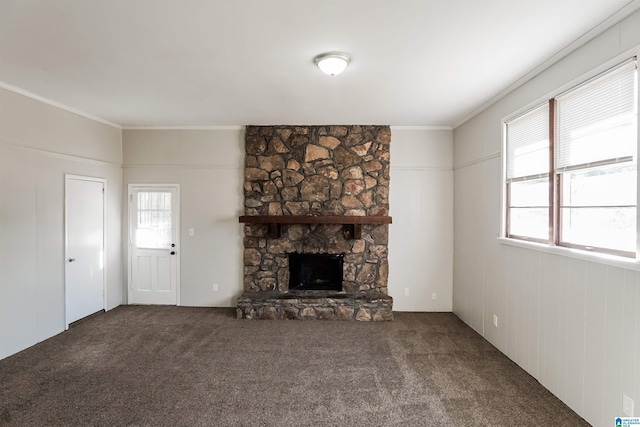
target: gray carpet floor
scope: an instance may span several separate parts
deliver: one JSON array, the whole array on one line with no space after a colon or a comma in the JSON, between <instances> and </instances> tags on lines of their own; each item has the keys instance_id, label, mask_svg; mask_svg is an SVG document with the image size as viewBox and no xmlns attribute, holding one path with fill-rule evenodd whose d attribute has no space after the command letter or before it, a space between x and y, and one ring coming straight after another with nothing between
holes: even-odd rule
<instances>
[{"instance_id":1,"label":"gray carpet floor","mask_svg":"<svg viewBox=\"0 0 640 427\"><path fill-rule=\"evenodd\" d=\"M0 425L23 426L65 425L254 426L585 426L589 425L532 378L451 313L396 313L396 321L375 323L316 321L251 321L235 319L235 310L203 308L122 306L107 313L99 313L73 325L70 330L0 362Z\"/></svg>"}]
</instances>

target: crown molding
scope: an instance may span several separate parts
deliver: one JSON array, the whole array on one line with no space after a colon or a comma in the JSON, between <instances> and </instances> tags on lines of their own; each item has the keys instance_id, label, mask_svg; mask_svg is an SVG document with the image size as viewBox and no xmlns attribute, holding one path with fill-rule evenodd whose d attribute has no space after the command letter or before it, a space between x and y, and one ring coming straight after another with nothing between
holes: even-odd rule
<instances>
[{"instance_id":1,"label":"crown molding","mask_svg":"<svg viewBox=\"0 0 640 427\"><path fill-rule=\"evenodd\" d=\"M122 129L125 130L245 130L245 126L241 125L227 126L205 125L200 126L196 125L191 126L189 125L177 125L175 126L123 126Z\"/></svg>"},{"instance_id":2,"label":"crown molding","mask_svg":"<svg viewBox=\"0 0 640 427\"><path fill-rule=\"evenodd\" d=\"M391 130L449 130L449 131L453 129L452 127L448 126L392 126L394 125L390 126Z\"/></svg>"},{"instance_id":3,"label":"crown molding","mask_svg":"<svg viewBox=\"0 0 640 427\"><path fill-rule=\"evenodd\" d=\"M0 88L7 90L54 107L83 117L121 130L122 126L118 124L71 107L53 100L43 97L21 88L2 81L0 81Z\"/></svg>"}]
</instances>

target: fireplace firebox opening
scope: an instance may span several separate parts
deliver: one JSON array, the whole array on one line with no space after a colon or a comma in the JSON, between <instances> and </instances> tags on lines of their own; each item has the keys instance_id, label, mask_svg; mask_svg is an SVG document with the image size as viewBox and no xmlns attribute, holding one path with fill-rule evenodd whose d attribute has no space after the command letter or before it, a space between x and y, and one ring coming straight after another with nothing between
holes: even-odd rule
<instances>
[{"instance_id":1,"label":"fireplace firebox opening","mask_svg":"<svg viewBox=\"0 0 640 427\"><path fill-rule=\"evenodd\" d=\"M343 255L325 254L311 254L289 253L289 269L290 273L289 286L289 291L308 291L312 290L333 291L342 291L343 265Z\"/></svg>"}]
</instances>

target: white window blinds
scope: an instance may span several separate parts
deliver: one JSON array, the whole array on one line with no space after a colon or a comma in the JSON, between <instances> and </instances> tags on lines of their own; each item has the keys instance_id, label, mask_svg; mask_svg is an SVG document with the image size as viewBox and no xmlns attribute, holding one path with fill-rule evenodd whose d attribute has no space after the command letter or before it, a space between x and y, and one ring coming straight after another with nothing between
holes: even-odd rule
<instances>
[{"instance_id":1,"label":"white window blinds","mask_svg":"<svg viewBox=\"0 0 640 427\"><path fill-rule=\"evenodd\" d=\"M534 178L549 175L549 105L545 103L529 112L507 122L507 134L506 149L507 153L506 164L506 177L510 180L527 177Z\"/></svg>"},{"instance_id":2,"label":"white window blinds","mask_svg":"<svg viewBox=\"0 0 640 427\"><path fill-rule=\"evenodd\" d=\"M636 107L637 88L635 88L637 61L635 58L562 95L557 98L557 141L555 149L556 172L560 173L575 169L631 161L636 159L637 112Z\"/></svg>"}]
</instances>

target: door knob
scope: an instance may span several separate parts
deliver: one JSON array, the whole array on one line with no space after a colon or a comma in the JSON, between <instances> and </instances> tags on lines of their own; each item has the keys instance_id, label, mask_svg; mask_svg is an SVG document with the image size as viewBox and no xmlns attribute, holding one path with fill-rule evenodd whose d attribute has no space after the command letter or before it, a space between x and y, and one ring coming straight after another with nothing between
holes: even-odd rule
<instances>
[{"instance_id":1,"label":"door knob","mask_svg":"<svg viewBox=\"0 0 640 427\"><path fill-rule=\"evenodd\" d=\"M170 254L171 255L175 255L176 252L175 251L171 251Z\"/></svg>"},{"instance_id":2,"label":"door knob","mask_svg":"<svg viewBox=\"0 0 640 427\"><path fill-rule=\"evenodd\" d=\"M76 261L76 258L70 258L69 257L68 262L72 262Z\"/></svg>"}]
</instances>

